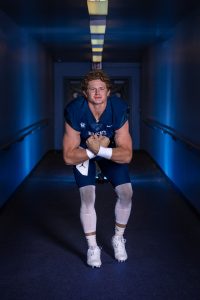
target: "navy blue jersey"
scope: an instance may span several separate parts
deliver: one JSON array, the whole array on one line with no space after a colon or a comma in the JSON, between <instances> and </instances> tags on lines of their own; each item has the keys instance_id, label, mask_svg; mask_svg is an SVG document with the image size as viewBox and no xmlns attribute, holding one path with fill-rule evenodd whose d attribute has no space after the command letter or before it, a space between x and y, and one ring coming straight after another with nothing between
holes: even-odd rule
<instances>
[{"instance_id":1,"label":"navy blue jersey","mask_svg":"<svg viewBox=\"0 0 200 300\"><path fill-rule=\"evenodd\" d=\"M127 105L125 101L117 97L112 96L108 98L106 107L99 120L100 121L96 121L88 105L87 101L84 97L80 97L73 100L66 106L64 113L65 120L72 128L80 133L81 141L80 146L86 148L86 141L88 137L94 134L106 136L111 140L110 148L114 146L114 135L116 130L122 127L128 118L127 109Z\"/></svg>"}]
</instances>

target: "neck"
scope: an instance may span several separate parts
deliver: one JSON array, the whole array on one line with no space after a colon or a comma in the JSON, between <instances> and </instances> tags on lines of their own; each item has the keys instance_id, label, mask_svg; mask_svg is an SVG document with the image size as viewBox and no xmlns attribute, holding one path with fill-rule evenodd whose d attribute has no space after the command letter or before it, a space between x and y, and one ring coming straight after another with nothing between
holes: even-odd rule
<instances>
[{"instance_id":1,"label":"neck","mask_svg":"<svg viewBox=\"0 0 200 300\"><path fill-rule=\"evenodd\" d=\"M99 120L100 117L104 110L105 110L107 103L105 102L106 103L98 104L88 103L89 105L89 107L96 120Z\"/></svg>"}]
</instances>

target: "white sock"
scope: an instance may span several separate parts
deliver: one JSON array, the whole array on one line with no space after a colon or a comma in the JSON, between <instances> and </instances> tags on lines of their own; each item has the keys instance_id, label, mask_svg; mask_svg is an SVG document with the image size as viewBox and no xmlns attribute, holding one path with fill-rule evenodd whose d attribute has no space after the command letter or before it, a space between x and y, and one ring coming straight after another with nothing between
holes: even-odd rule
<instances>
[{"instance_id":1,"label":"white sock","mask_svg":"<svg viewBox=\"0 0 200 300\"><path fill-rule=\"evenodd\" d=\"M88 245L89 248L93 248L97 247L96 237L95 233L94 235L86 235L86 238Z\"/></svg>"}]
</instances>

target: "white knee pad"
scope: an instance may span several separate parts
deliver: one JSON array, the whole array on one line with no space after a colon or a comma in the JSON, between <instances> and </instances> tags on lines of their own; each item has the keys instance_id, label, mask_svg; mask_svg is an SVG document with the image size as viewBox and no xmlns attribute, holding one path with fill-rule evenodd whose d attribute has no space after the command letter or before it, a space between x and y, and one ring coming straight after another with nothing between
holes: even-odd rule
<instances>
[{"instance_id":1,"label":"white knee pad","mask_svg":"<svg viewBox=\"0 0 200 300\"><path fill-rule=\"evenodd\" d=\"M126 225L130 216L132 204L132 198L133 192L131 183L124 183L126 184L118 185L115 189L116 193L118 198L116 204L115 208L115 212L116 222L120 224Z\"/></svg>"},{"instance_id":2,"label":"white knee pad","mask_svg":"<svg viewBox=\"0 0 200 300\"><path fill-rule=\"evenodd\" d=\"M84 232L87 233L96 232L96 213L94 205L95 203L95 186L93 185L89 185L87 186L82 187L78 190L80 191L81 203L80 213L80 217Z\"/></svg>"}]
</instances>

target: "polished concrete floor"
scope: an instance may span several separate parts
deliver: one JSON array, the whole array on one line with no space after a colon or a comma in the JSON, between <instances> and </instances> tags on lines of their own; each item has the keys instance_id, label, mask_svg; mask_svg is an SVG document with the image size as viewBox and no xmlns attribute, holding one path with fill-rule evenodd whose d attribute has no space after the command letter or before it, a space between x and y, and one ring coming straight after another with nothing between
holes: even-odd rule
<instances>
[{"instance_id":1,"label":"polished concrete floor","mask_svg":"<svg viewBox=\"0 0 200 300\"><path fill-rule=\"evenodd\" d=\"M71 167L63 164L61 152L49 152L1 210L0 217L0 300L69 300L87 299L104 300L119 299L152 300L156 299L165 300L196 300L200 298L200 221L198 216L191 208L187 202L166 178L146 153L142 152L136 152L130 168L131 179L134 191L134 200L133 209L125 235L127 241L126 245L129 258L126 263L119 263L114 259L110 241L114 231L114 216L115 194L109 183L97 184L97 192L96 207L98 219L97 230L98 243L102 248L102 267L94 270L86 265L86 255L87 247L79 219L79 194L74 181Z\"/></svg>"}]
</instances>

